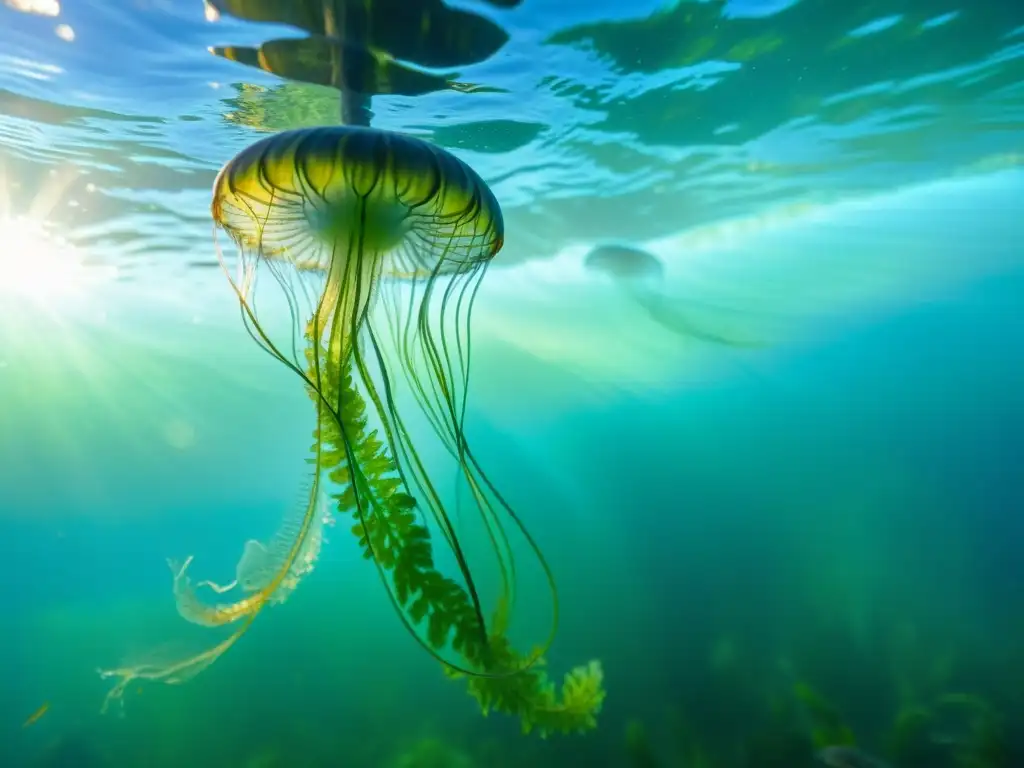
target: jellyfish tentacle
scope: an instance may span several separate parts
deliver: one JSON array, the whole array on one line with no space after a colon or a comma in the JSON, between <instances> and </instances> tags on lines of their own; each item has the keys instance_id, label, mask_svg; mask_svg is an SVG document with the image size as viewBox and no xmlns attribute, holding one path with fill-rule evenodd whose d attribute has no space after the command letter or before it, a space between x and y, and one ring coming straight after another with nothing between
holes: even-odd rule
<instances>
[{"instance_id":1,"label":"jellyfish tentacle","mask_svg":"<svg viewBox=\"0 0 1024 768\"><path fill-rule=\"evenodd\" d=\"M429 279L418 311L405 317L389 316L393 337L401 336L401 354L406 362L403 370L413 392L423 393L417 397L422 408L432 414L435 432L447 450L456 459L459 474L465 479L483 519L485 529L498 562L504 598L510 606L514 603L513 591L516 578L515 562L504 526L483 493L470 465L466 461L467 446L462 425L467 398L464 394L458 407L453 401L456 376L450 363L446 379L442 360L451 358L447 345L447 337L443 332L446 320L447 298L452 287L464 275L455 275L443 295L441 307L441 348L440 352L426 310L434 281ZM467 279L477 278L459 296L466 301L465 325L468 333L472 302L486 268L485 264ZM416 373L416 360L422 360L433 375L427 377L437 409L432 407L420 377ZM468 380L468 364L460 362L464 382ZM456 314L456 331L462 328L461 315ZM438 521L442 529L450 528L450 520ZM549 635L548 644L552 641L555 633L556 620ZM501 506L510 511L508 505L502 502ZM381 346L375 342L379 356ZM553 585L553 578L549 578L549 584Z\"/></svg>"},{"instance_id":2,"label":"jellyfish tentacle","mask_svg":"<svg viewBox=\"0 0 1024 768\"><path fill-rule=\"evenodd\" d=\"M370 397L381 420L390 444L396 448L393 458L404 486L408 489L408 482L402 472L403 466L412 468L416 486L425 492L418 497L421 503L426 499L431 515L457 560L458 566L467 588L477 622L482 646L487 644L487 626L475 581L471 573L458 537L448 519L438 496L409 437L405 426L395 406L389 381L385 388L386 406L374 389L370 388ZM379 362L383 362L376 340L371 331L370 338ZM357 364L364 381L368 378L365 366L360 359ZM386 373L381 364L382 378L387 381ZM399 453L404 459L404 463L399 457Z\"/></svg>"},{"instance_id":3,"label":"jellyfish tentacle","mask_svg":"<svg viewBox=\"0 0 1024 768\"><path fill-rule=\"evenodd\" d=\"M331 479L346 488L336 498L340 512L351 512L357 521L353 529L366 558L375 563L400 618L410 633L438 661L468 674L478 673L441 656L437 649L446 644L449 635L453 635L453 647L475 664L483 658L486 639L481 633L478 613L471 608L471 600L456 582L442 575L434 566L427 528L417 521L414 511L417 503L404 489L402 481L388 477L399 470L384 444L365 433L366 403L354 387L352 366L344 368L339 382L331 381L332 388L344 394L345 407L338 419L320 424L315 434L317 442L335 448L327 453L342 459L330 474ZM418 573L424 573L427 584L414 604L413 583ZM429 642L420 638L413 625L429 618ZM462 593L465 607L453 607L451 599L444 605L444 599ZM394 574L394 587L388 580L389 573Z\"/></svg>"},{"instance_id":4,"label":"jellyfish tentacle","mask_svg":"<svg viewBox=\"0 0 1024 768\"><path fill-rule=\"evenodd\" d=\"M175 572L173 583L173 592L178 613L189 622L202 626L214 627L232 623L246 616L259 607L259 598L255 596L248 596L232 603L208 604L199 599L187 573L187 568L193 558L189 557L181 567L176 569L174 563L171 570Z\"/></svg>"},{"instance_id":5,"label":"jellyfish tentacle","mask_svg":"<svg viewBox=\"0 0 1024 768\"><path fill-rule=\"evenodd\" d=\"M396 329L401 328L405 340L403 373L421 407L443 445L459 464L460 474L466 474L462 458L464 439L459 417L453 404L454 383L456 379L452 357L444 346L444 355L439 354L431 336L428 313L430 294L435 282L429 278L417 313L410 312L404 323L389 317L392 340L398 336ZM422 466L392 398L389 385L386 391L388 413L398 428L389 434L389 441L396 449L395 459L399 466L412 462L421 470ZM441 504L431 489L431 515L458 560L475 606L479 605L474 583L468 573L457 535ZM502 534L503 548L499 546L493 523L484 506L478 505L484 517L485 527L498 561L504 592L508 592L510 551L507 540ZM415 371L416 367L410 348L409 329L414 327L420 332L416 337L421 343L415 346L424 356L434 375L429 377L437 410L433 408ZM368 335L381 370L386 373L385 356L375 328L371 323ZM454 275L446 288L444 296L448 296L462 275ZM486 623L480 615L481 631L486 631ZM430 277L436 277L441 258ZM381 403L375 400L376 410L381 411ZM483 273L485 265L472 274ZM460 370L466 370L460 358ZM442 346L447 342L442 333ZM442 303L442 319L444 315L444 303ZM479 502L479 493L473 495Z\"/></svg>"}]
</instances>

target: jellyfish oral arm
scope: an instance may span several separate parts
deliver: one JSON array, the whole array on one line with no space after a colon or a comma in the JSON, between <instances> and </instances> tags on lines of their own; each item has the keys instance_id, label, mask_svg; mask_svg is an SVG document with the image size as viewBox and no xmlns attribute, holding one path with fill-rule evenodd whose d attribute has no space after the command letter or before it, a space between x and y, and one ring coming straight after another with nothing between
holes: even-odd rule
<instances>
[{"instance_id":1,"label":"jellyfish oral arm","mask_svg":"<svg viewBox=\"0 0 1024 768\"><path fill-rule=\"evenodd\" d=\"M325 288L318 306L314 320L317 338L322 338L325 332L329 333L331 357L339 363L346 359L351 347L351 343L371 306L372 299L376 292L380 270L380 258L349 240L339 240L335 245Z\"/></svg>"}]
</instances>

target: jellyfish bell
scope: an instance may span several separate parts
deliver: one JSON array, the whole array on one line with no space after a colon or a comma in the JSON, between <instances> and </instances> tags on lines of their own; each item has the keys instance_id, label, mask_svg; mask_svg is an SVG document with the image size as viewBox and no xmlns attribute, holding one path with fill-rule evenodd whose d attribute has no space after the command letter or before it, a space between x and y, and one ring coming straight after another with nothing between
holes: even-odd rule
<instances>
[{"instance_id":1,"label":"jellyfish bell","mask_svg":"<svg viewBox=\"0 0 1024 768\"><path fill-rule=\"evenodd\" d=\"M330 361L337 366L346 361L384 280L390 284L382 297L388 321L368 331L378 362L390 352L421 402L428 396L413 367L419 362L436 369L438 354L435 342L454 321L457 340L462 342L476 286L487 264L503 245L504 226L501 210L492 192L474 170L443 149L413 137L363 127L339 126L289 131L266 138L242 151L222 169L214 183L212 210L214 221L238 246L238 272L232 283L241 301L244 323L258 343L297 372L305 368L307 343L326 341ZM288 314L289 339L277 339L263 289L257 305L257 277L270 272L277 286L277 306ZM432 382L442 402L457 397L455 377L466 388L462 346L457 344L456 356ZM437 305L440 327L431 328L427 315ZM434 285L449 281L439 301L434 297ZM435 410L443 405L435 396L429 417L436 424ZM458 295L453 318L447 299ZM381 350L380 339L389 338L391 350Z\"/></svg>"},{"instance_id":2,"label":"jellyfish bell","mask_svg":"<svg viewBox=\"0 0 1024 768\"><path fill-rule=\"evenodd\" d=\"M602 244L591 249L584 258L584 266L589 270L606 275L616 280L635 282L659 282L663 280L665 272L664 266L658 258L646 250L623 244Z\"/></svg>"},{"instance_id":3,"label":"jellyfish bell","mask_svg":"<svg viewBox=\"0 0 1024 768\"><path fill-rule=\"evenodd\" d=\"M609 277L661 327L682 338L733 347L756 347L761 345L747 326L751 321L735 310L690 299L674 298L668 294L665 285L665 267L661 260L646 250L623 244L603 244L595 247L586 254L583 261L585 268Z\"/></svg>"},{"instance_id":4,"label":"jellyfish bell","mask_svg":"<svg viewBox=\"0 0 1024 768\"><path fill-rule=\"evenodd\" d=\"M238 245L242 255L236 287L243 300L252 300L257 272L264 264L274 273L285 292L317 301L316 326L320 334L330 332L336 344L359 327L381 277L424 279L471 272L486 262L500 249L503 239L503 217L493 194L474 171L446 151L412 137L362 127L340 126L290 131L267 138L247 148L225 165L215 181L212 209L214 221ZM283 284L316 272L326 279L319 292ZM294 269L290 275L282 271L288 264Z\"/></svg>"},{"instance_id":5,"label":"jellyfish bell","mask_svg":"<svg viewBox=\"0 0 1024 768\"><path fill-rule=\"evenodd\" d=\"M501 210L491 191L474 170L446 151L414 137L354 125L293 130L270 136L246 148L222 168L214 183L212 213L216 224L241 243L260 242L269 253L295 255L307 248L356 243L380 254L399 251L402 256L418 258L420 267L434 268L417 246L445 237L466 238L470 241L435 254L449 271L492 258L502 246L504 226Z\"/></svg>"}]
</instances>

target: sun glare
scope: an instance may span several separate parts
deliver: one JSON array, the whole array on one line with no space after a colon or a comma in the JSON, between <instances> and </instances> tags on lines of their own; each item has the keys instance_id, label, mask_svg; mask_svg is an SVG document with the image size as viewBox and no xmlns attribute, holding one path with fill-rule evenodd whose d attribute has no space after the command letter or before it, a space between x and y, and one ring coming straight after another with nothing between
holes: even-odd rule
<instances>
[{"instance_id":1,"label":"sun glare","mask_svg":"<svg viewBox=\"0 0 1024 768\"><path fill-rule=\"evenodd\" d=\"M49 234L42 225L27 217L0 218L0 295L15 295L46 304L81 293L85 269L73 246L62 239Z\"/></svg>"}]
</instances>

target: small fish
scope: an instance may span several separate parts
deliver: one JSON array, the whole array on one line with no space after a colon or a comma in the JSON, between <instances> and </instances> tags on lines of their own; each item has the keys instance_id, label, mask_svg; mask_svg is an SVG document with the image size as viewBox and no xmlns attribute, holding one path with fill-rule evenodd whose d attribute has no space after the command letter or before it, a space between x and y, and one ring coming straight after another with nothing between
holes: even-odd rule
<instances>
[{"instance_id":1,"label":"small fish","mask_svg":"<svg viewBox=\"0 0 1024 768\"><path fill-rule=\"evenodd\" d=\"M48 701L43 703L40 707L25 720L22 727L26 728L37 722L48 710L50 705Z\"/></svg>"},{"instance_id":2,"label":"small fish","mask_svg":"<svg viewBox=\"0 0 1024 768\"><path fill-rule=\"evenodd\" d=\"M818 760L831 768L892 768L889 764L882 760L869 755L851 746L829 746L819 751L816 756Z\"/></svg>"}]
</instances>

